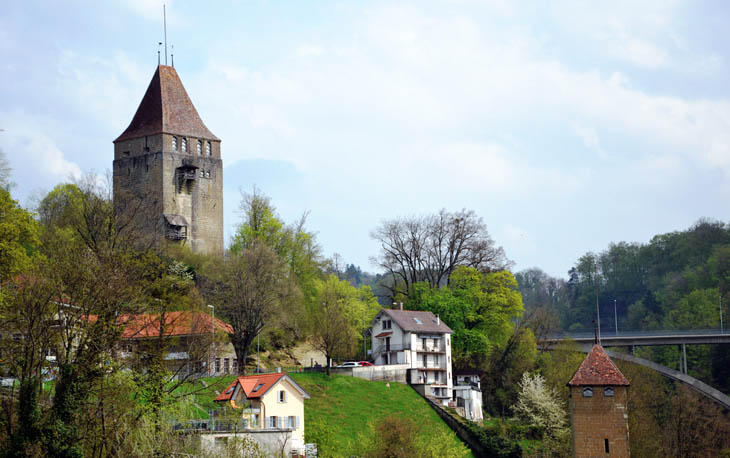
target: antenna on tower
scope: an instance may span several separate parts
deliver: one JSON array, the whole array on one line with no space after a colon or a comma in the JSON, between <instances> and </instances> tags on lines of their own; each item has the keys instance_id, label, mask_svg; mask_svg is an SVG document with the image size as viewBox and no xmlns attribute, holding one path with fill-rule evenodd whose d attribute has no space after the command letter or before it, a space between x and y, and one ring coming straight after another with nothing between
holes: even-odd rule
<instances>
[{"instance_id":1,"label":"antenna on tower","mask_svg":"<svg viewBox=\"0 0 730 458\"><path fill-rule=\"evenodd\" d=\"M165 56L165 65L167 65L167 50L166 29L166 6L167 5L163 4L163 16L164 36Z\"/></svg>"},{"instance_id":2,"label":"antenna on tower","mask_svg":"<svg viewBox=\"0 0 730 458\"><path fill-rule=\"evenodd\" d=\"M160 47L162 44L162 42L158 42L158 66L159 66L161 62L160 57Z\"/></svg>"},{"instance_id":3,"label":"antenna on tower","mask_svg":"<svg viewBox=\"0 0 730 458\"><path fill-rule=\"evenodd\" d=\"M174 45L171 45L171 66L174 67Z\"/></svg>"}]
</instances>

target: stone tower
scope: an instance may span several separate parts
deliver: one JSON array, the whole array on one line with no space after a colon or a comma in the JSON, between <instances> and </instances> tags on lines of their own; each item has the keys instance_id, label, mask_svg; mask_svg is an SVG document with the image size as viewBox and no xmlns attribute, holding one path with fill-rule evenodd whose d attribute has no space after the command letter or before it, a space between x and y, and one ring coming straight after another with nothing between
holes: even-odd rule
<instances>
[{"instance_id":1,"label":"stone tower","mask_svg":"<svg viewBox=\"0 0 730 458\"><path fill-rule=\"evenodd\" d=\"M141 237L146 235L158 244L164 241L186 244L194 251L204 253L223 251L222 163L219 139L203 124L174 67L159 65L129 126L114 142L113 180L115 209L119 219L124 220L125 215Z\"/></svg>"},{"instance_id":2,"label":"stone tower","mask_svg":"<svg viewBox=\"0 0 730 458\"><path fill-rule=\"evenodd\" d=\"M570 391L570 403L573 453L576 458L612 457L630 458L629 447L628 416L627 406L629 382L612 361L600 345L594 345L568 384Z\"/></svg>"}]
</instances>

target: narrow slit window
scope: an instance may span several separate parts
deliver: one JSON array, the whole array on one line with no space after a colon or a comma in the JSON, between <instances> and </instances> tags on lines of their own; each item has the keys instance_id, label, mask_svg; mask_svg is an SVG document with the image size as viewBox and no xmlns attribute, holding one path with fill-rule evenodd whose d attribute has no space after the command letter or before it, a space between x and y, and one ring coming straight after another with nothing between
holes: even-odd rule
<instances>
[{"instance_id":1,"label":"narrow slit window","mask_svg":"<svg viewBox=\"0 0 730 458\"><path fill-rule=\"evenodd\" d=\"M605 453L610 453L609 443L609 439L607 438L605 438L604 441Z\"/></svg>"},{"instance_id":2,"label":"narrow slit window","mask_svg":"<svg viewBox=\"0 0 730 458\"><path fill-rule=\"evenodd\" d=\"M212 142L208 141L206 143L206 153L209 157L211 154L211 143Z\"/></svg>"},{"instance_id":3,"label":"narrow slit window","mask_svg":"<svg viewBox=\"0 0 730 458\"><path fill-rule=\"evenodd\" d=\"M202 143L199 139L197 142L197 154L200 155L202 154Z\"/></svg>"},{"instance_id":4,"label":"narrow slit window","mask_svg":"<svg viewBox=\"0 0 730 458\"><path fill-rule=\"evenodd\" d=\"M175 151L179 150L178 149L178 140L176 136L173 136L172 139L172 149Z\"/></svg>"},{"instance_id":5,"label":"narrow slit window","mask_svg":"<svg viewBox=\"0 0 730 458\"><path fill-rule=\"evenodd\" d=\"M187 152L187 140L186 138L182 138L182 150L183 152Z\"/></svg>"}]
</instances>

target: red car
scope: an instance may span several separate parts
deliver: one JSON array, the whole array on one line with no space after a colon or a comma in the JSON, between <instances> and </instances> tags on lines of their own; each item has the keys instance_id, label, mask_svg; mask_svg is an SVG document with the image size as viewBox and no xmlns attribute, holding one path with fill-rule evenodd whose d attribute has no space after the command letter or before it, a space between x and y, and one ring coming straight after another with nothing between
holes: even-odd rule
<instances>
[{"instance_id":1,"label":"red car","mask_svg":"<svg viewBox=\"0 0 730 458\"><path fill-rule=\"evenodd\" d=\"M368 361L361 361L359 362L360 366L373 366L373 363L372 363Z\"/></svg>"}]
</instances>

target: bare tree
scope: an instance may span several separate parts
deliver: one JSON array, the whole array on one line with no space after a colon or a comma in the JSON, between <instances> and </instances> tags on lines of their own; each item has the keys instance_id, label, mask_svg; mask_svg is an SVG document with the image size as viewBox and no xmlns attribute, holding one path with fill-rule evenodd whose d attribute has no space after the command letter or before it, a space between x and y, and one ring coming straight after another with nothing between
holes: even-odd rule
<instances>
[{"instance_id":1,"label":"bare tree","mask_svg":"<svg viewBox=\"0 0 730 458\"><path fill-rule=\"evenodd\" d=\"M245 374L246 363L251 345L267 323L280 311L282 303L288 299L296 300L298 290L287 268L272 250L262 243L256 243L251 248L242 250L239 254L231 254L220 264L210 268L202 283L206 295L223 317L227 318L233 329L231 340L239 362L238 368L239 374Z\"/></svg>"},{"instance_id":2,"label":"bare tree","mask_svg":"<svg viewBox=\"0 0 730 458\"><path fill-rule=\"evenodd\" d=\"M11 180L12 169L3 150L0 149L0 188L10 191L10 188L12 188L13 184Z\"/></svg>"},{"instance_id":3,"label":"bare tree","mask_svg":"<svg viewBox=\"0 0 730 458\"><path fill-rule=\"evenodd\" d=\"M448 284L450 274L458 266L474 267L483 272L505 269L509 264L502 248L497 246L489 234L482 219L472 211L465 209L452 213L442 209L437 214L425 216L417 216L383 221L370 235L381 244L381 254L373 261L391 275L392 283L389 287L393 295L400 293L408 294L413 283L426 281L434 288Z\"/></svg>"}]
</instances>

